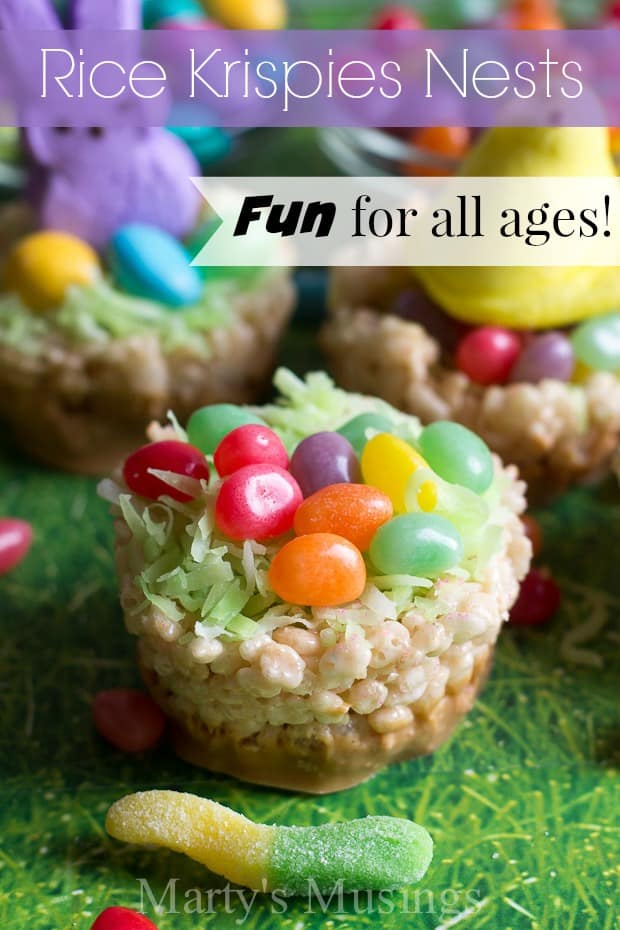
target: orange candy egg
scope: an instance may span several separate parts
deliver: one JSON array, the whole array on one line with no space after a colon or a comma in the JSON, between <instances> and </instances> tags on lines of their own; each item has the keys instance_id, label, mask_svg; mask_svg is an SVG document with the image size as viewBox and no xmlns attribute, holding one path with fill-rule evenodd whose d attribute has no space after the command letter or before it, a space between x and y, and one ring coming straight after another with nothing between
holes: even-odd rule
<instances>
[{"instance_id":1,"label":"orange candy egg","mask_svg":"<svg viewBox=\"0 0 620 930\"><path fill-rule=\"evenodd\" d=\"M366 567L360 551L350 542L342 536L330 533L313 533L297 537L284 545L274 557L269 570L269 585L281 599L290 603L305 606L326 607L343 605L358 598L364 589L366 581Z\"/></svg>"},{"instance_id":2,"label":"orange candy egg","mask_svg":"<svg viewBox=\"0 0 620 930\"><path fill-rule=\"evenodd\" d=\"M365 551L369 547L376 530L393 516L393 507L389 496L378 489L364 484L346 483L339 483L324 487L306 499L296 512L294 525L297 535L316 533L331 533L340 535L355 545L358 549Z\"/></svg>"}]
</instances>

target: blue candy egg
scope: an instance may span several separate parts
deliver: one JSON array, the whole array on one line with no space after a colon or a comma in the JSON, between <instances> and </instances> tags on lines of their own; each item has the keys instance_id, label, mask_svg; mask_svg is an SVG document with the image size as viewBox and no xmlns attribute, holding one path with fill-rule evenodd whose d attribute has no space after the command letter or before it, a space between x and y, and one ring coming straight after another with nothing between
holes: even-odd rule
<instances>
[{"instance_id":1,"label":"blue candy egg","mask_svg":"<svg viewBox=\"0 0 620 930\"><path fill-rule=\"evenodd\" d=\"M197 269L190 264L192 258L179 242L164 231L151 225L135 223L126 225L117 230L110 244L110 263L114 277L122 289L136 296L176 307L196 302L201 296L203 284Z\"/></svg>"},{"instance_id":2,"label":"blue candy egg","mask_svg":"<svg viewBox=\"0 0 620 930\"><path fill-rule=\"evenodd\" d=\"M229 132L219 127L201 126L170 126L170 130L185 142L201 165L206 165L219 160L230 153L232 145L232 137Z\"/></svg>"},{"instance_id":3,"label":"blue candy egg","mask_svg":"<svg viewBox=\"0 0 620 930\"><path fill-rule=\"evenodd\" d=\"M204 9L198 0L142 0L142 15L144 28L152 28L162 20L181 18L204 17Z\"/></svg>"}]
</instances>

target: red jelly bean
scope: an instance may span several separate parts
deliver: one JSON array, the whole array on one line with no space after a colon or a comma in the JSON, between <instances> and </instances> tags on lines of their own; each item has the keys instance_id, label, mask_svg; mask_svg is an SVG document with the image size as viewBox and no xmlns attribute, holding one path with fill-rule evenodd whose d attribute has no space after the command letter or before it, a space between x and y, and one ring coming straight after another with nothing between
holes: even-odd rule
<instances>
[{"instance_id":1,"label":"red jelly bean","mask_svg":"<svg viewBox=\"0 0 620 930\"><path fill-rule=\"evenodd\" d=\"M506 382L521 350L521 339L516 333L500 327L490 326L483 326L470 331L459 343L456 353L456 366L473 381L482 385L501 384Z\"/></svg>"},{"instance_id":2,"label":"red jelly bean","mask_svg":"<svg viewBox=\"0 0 620 930\"><path fill-rule=\"evenodd\" d=\"M221 440L214 453L214 464L220 476L224 477L245 466L255 464L263 464L274 465L285 470L288 466L289 461L287 452L279 436L272 430L265 426L254 424L247 424L235 428Z\"/></svg>"},{"instance_id":3,"label":"red jelly bean","mask_svg":"<svg viewBox=\"0 0 620 930\"><path fill-rule=\"evenodd\" d=\"M607 19L611 22L620 22L620 0L612 0L605 14Z\"/></svg>"},{"instance_id":4,"label":"red jelly bean","mask_svg":"<svg viewBox=\"0 0 620 930\"><path fill-rule=\"evenodd\" d=\"M371 23L370 28L374 29L383 30L422 29L424 25L420 17L412 10L406 6L392 5L381 9Z\"/></svg>"},{"instance_id":5,"label":"red jelly bean","mask_svg":"<svg viewBox=\"0 0 620 930\"><path fill-rule=\"evenodd\" d=\"M269 571L269 582L276 594L283 600L293 604L323 607L343 605L358 598L364 590L366 579L366 568L362 555L354 545L341 536L329 533L313 533L297 537L284 545L273 558Z\"/></svg>"},{"instance_id":6,"label":"red jelly bean","mask_svg":"<svg viewBox=\"0 0 620 930\"><path fill-rule=\"evenodd\" d=\"M543 541L543 535L541 526L535 518L528 514L524 514L521 518L522 523L527 537L529 538L532 545L533 557L537 556L541 552Z\"/></svg>"},{"instance_id":7,"label":"red jelly bean","mask_svg":"<svg viewBox=\"0 0 620 930\"><path fill-rule=\"evenodd\" d=\"M203 453L192 445L176 440L166 440L145 445L129 456L123 465L123 474L125 482L130 490L148 499L155 500L164 494L180 502L186 502L192 499L192 495L178 489L149 473L149 469L171 472L198 480L209 480L209 469Z\"/></svg>"},{"instance_id":8,"label":"red jelly bean","mask_svg":"<svg viewBox=\"0 0 620 930\"><path fill-rule=\"evenodd\" d=\"M559 608L561 600L561 592L555 580L535 568L530 571L522 582L518 598L512 608L510 615L510 623L517 626L533 626L542 624L550 620Z\"/></svg>"},{"instance_id":9,"label":"red jelly bean","mask_svg":"<svg viewBox=\"0 0 620 930\"><path fill-rule=\"evenodd\" d=\"M0 575L9 571L17 565L26 555L31 545L33 535L31 525L22 520L11 518L1 518L0 523Z\"/></svg>"},{"instance_id":10,"label":"red jelly bean","mask_svg":"<svg viewBox=\"0 0 620 930\"><path fill-rule=\"evenodd\" d=\"M153 748L161 738L165 724L164 714L150 696L140 691L129 689L112 689L99 692L95 697L92 708L94 724L101 736L117 748L125 752L142 752Z\"/></svg>"},{"instance_id":11,"label":"red jelly bean","mask_svg":"<svg viewBox=\"0 0 620 930\"><path fill-rule=\"evenodd\" d=\"M295 530L298 535L313 533L333 533L344 537L362 551L368 549L376 530L393 516L393 504L387 494L369 485L349 483L342 483L328 486L319 490L305 500L296 512L295 519Z\"/></svg>"},{"instance_id":12,"label":"red jelly bean","mask_svg":"<svg viewBox=\"0 0 620 930\"><path fill-rule=\"evenodd\" d=\"M215 517L217 525L224 534L234 540L253 539L259 541L272 539L292 529L295 513L303 498L299 486L290 473L275 465L245 465L223 481L216 500Z\"/></svg>"},{"instance_id":13,"label":"red jelly bean","mask_svg":"<svg viewBox=\"0 0 620 930\"><path fill-rule=\"evenodd\" d=\"M157 930L156 925L144 915L131 909L116 906L107 908L101 912L92 925L90 930Z\"/></svg>"}]
</instances>

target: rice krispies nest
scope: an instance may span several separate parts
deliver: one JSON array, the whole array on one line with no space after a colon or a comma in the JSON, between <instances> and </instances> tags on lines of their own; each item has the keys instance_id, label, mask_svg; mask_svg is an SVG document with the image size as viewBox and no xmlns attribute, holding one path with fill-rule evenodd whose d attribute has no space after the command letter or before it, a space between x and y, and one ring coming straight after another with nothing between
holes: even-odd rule
<instances>
[{"instance_id":1,"label":"rice krispies nest","mask_svg":"<svg viewBox=\"0 0 620 930\"><path fill-rule=\"evenodd\" d=\"M230 299L230 320L204 334L209 353L195 353L189 345L165 352L157 333L148 331L101 343L75 342L59 334L48 340L36 354L21 352L17 347L0 341L0 416L11 428L19 444L34 457L63 470L89 474L105 474L143 440L145 427L152 418L164 418L168 409L175 409L182 418L201 405L219 402L248 403L257 399L268 383L274 367L278 343L294 306L295 290L289 271L267 274L253 289L241 290Z\"/></svg>"},{"instance_id":2,"label":"rice krispies nest","mask_svg":"<svg viewBox=\"0 0 620 930\"><path fill-rule=\"evenodd\" d=\"M117 566L127 630L138 638L138 662L146 684L171 721L175 748L188 761L253 782L317 793L339 790L363 781L390 762L435 751L472 706L490 668L494 644L530 563L531 548L518 515L525 509L524 488L512 466L504 469L496 458L497 522L500 527L500 542L477 581L442 575L424 596L424 608L416 597L398 606L379 592L366 592L355 606L367 624L338 623L340 608L303 608L282 604L274 625L238 642L224 636L196 636L196 615L180 612L172 617L151 601L145 601L143 580L152 563L135 544L132 513L118 507L123 488L115 484L108 494L115 516ZM242 546L210 537L210 547L225 545L246 571L257 551L268 561L273 550L248 541ZM151 440L169 436L169 431L154 430ZM131 494L131 507L140 510L140 499ZM180 519L180 533L188 532L182 513Z\"/></svg>"},{"instance_id":3,"label":"rice krispies nest","mask_svg":"<svg viewBox=\"0 0 620 930\"><path fill-rule=\"evenodd\" d=\"M461 372L440 363L441 348L422 326L389 313L388 308L399 293L413 286L409 269L375 268L344 268L333 271L330 289L330 315L320 338L336 380L346 389L373 393L426 422L442 419L457 420L478 433L504 460L515 463L527 483L529 499L543 499L579 481L590 479L608 468L611 455L620 440L620 380L613 372L592 372L581 384L567 384L553 379L536 384L519 383L486 387L476 384Z\"/></svg>"}]
</instances>

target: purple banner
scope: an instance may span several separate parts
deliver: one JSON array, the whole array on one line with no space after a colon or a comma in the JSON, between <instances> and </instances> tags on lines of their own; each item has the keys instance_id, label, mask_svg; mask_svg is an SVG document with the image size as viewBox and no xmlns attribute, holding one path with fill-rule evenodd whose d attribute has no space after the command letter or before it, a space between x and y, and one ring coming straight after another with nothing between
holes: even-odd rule
<instances>
[{"instance_id":1,"label":"purple banner","mask_svg":"<svg viewBox=\"0 0 620 930\"><path fill-rule=\"evenodd\" d=\"M107 126L216 125L224 127L328 126L525 125L620 125L620 30L528 32L478 30L438 31L328 31L234 32L214 29L191 31L0 31L0 124L38 126Z\"/></svg>"}]
</instances>

